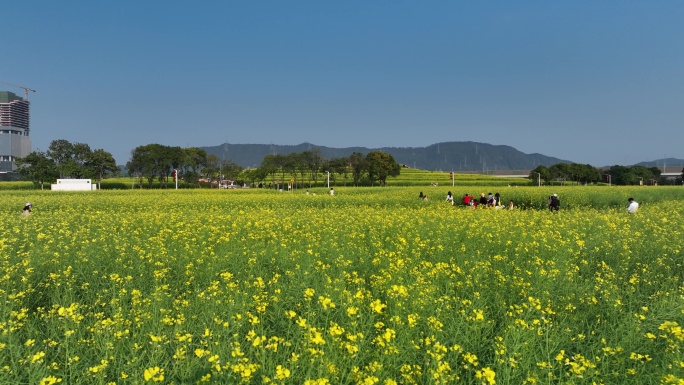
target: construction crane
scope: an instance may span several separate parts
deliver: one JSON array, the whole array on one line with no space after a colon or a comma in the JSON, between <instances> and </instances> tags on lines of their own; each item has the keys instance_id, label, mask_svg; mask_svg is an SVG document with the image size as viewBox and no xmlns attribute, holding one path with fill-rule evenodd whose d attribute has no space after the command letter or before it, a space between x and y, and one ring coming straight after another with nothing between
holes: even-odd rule
<instances>
[{"instance_id":1,"label":"construction crane","mask_svg":"<svg viewBox=\"0 0 684 385\"><path fill-rule=\"evenodd\" d=\"M27 101L28 101L28 93L29 91L33 92L37 92L36 91L30 88L23 86L21 86L6 82L0 82L0 84L3 84L15 87L20 88L24 90L24 100Z\"/></svg>"}]
</instances>

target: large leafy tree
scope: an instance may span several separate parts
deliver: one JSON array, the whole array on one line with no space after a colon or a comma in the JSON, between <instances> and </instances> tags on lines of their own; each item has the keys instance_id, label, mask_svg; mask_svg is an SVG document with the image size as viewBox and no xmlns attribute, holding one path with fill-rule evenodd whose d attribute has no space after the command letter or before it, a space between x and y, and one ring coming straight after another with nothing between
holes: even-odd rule
<instances>
[{"instance_id":1,"label":"large leafy tree","mask_svg":"<svg viewBox=\"0 0 684 385\"><path fill-rule=\"evenodd\" d=\"M181 155L182 163L180 166L183 170L183 174L182 176L186 183L191 183L197 185L199 188L199 179L203 170L208 164L208 159L206 151L203 149L192 147L183 150Z\"/></svg>"},{"instance_id":2,"label":"large leafy tree","mask_svg":"<svg viewBox=\"0 0 684 385\"><path fill-rule=\"evenodd\" d=\"M88 178L94 175L93 170L88 167L88 161L92 155L92 151L88 144L82 143L75 143L71 146L73 151L72 156L70 163L72 167L71 175L70 176L77 179L84 178Z\"/></svg>"},{"instance_id":3,"label":"large leafy tree","mask_svg":"<svg viewBox=\"0 0 684 385\"><path fill-rule=\"evenodd\" d=\"M243 167L231 160L226 160L221 162L220 169L225 179L234 180L238 179L239 175L243 171Z\"/></svg>"},{"instance_id":4,"label":"large leafy tree","mask_svg":"<svg viewBox=\"0 0 684 385\"><path fill-rule=\"evenodd\" d=\"M148 145L136 147L132 152L131 159L126 165L130 175L138 176L142 182L143 177L147 180L150 187L156 178L162 187L167 189L170 177L174 169L179 169L183 163L184 151L179 147L172 147L159 144L148 144Z\"/></svg>"},{"instance_id":5,"label":"large leafy tree","mask_svg":"<svg viewBox=\"0 0 684 385\"><path fill-rule=\"evenodd\" d=\"M613 165L606 171L606 175L610 175L610 180L611 184L622 185L635 185L643 183L644 181L655 180L659 179L661 171L658 167L646 167L637 165L633 166L629 166Z\"/></svg>"},{"instance_id":6,"label":"large leafy tree","mask_svg":"<svg viewBox=\"0 0 684 385\"><path fill-rule=\"evenodd\" d=\"M60 139L56 140L53 140L50 144L46 155L54 161L59 174L59 178L65 178L73 175L76 168L76 163L74 159L75 150L74 149L74 144L64 139Z\"/></svg>"},{"instance_id":7,"label":"large leafy tree","mask_svg":"<svg viewBox=\"0 0 684 385\"><path fill-rule=\"evenodd\" d=\"M90 178L97 177L100 181L109 173L117 172L119 169L112 155L108 152L102 149L92 150L88 144L82 143L72 143L63 139L59 139L52 141L45 155L53 161L57 170L59 178Z\"/></svg>"},{"instance_id":8,"label":"large leafy tree","mask_svg":"<svg viewBox=\"0 0 684 385\"><path fill-rule=\"evenodd\" d=\"M346 181L349 173L349 159L345 157L339 158L333 158L328 161L326 166L332 174L336 186L337 179L334 175L341 175L346 185Z\"/></svg>"},{"instance_id":9,"label":"large leafy tree","mask_svg":"<svg viewBox=\"0 0 684 385\"><path fill-rule=\"evenodd\" d=\"M572 172L571 165L567 163L558 163L549 167L549 173L552 180L560 180L564 185L567 180L572 180Z\"/></svg>"},{"instance_id":10,"label":"large leafy tree","mask_svg":"<svg viewBox=\"0 0 684 385\"><path fill-rule=\"evenodd\" d=\"M127 162L126 167L129 175L139 178L140 185L142 185L143 180L145 176L150 174L151 170L148 170L152 161L150 160L151 156L148 146L137 146L131 153L131 159ZM149 183L151 184L153 179L149 179Z\"/></svg>"},{"instance_id":11,"label":"large leafy tree","mask_svg":"<svg viewBox=\"0 0 684 385\"><path fill-rule=\"evenodd\" d=\"M203 177L208 178L221 178L221 159L217 156L213 154L207 154L207 165L203 168L202 173Z\"/></svg>"},{"instance_id":12,"label":"large leafy tree","mask_svg":"<svg viewBox=\"0 0 684 385\"><path fill-rule=\"evenodd\" d=\"M319 173L321 172L321 168L325 158L321 155L320 149L314 147L314 149L302 152L302 161L305 165L310 177L309 182L310 187L311 185L311 180L315 183L317 182Z\"/></svg>"},{"instance_id":13,"label":"large leafy tree","mask_svg":"<svg viewBox=\"0 0 684 385\"><path fill-rule=\"evenodd\" d=\"M352 176L354 185L357 187L367 167L366 157L362 154L358 152L353 152L349 158L349 164L351 168Z\"/></svg>"},{"instance_id":14,"label":"large leafy tree","mask_svg":"<svg viewBox=\"0 0 684 385\"><path fill-rule=\"evenodd\" d=\"M285 173L296 176L297 172L301 167L301 155L297 153L291 153L284 156L282 169L283 173ZM283 176L283 184L288 183Z\"/></svg>"},{"instance_id":15,"label":"large leafy tree","mask_svg":"<svg viewBox=\"0 0 684 385\"><path fill-rule=\"evenodd\" d=\"M45 183L48 183L56 179L59 175L56 165L54 160L47 155L45 152L35 151L22 158L17 159L18 171L20 174L28 178L43 189Z\"/></svg>"},{"instance_id":16,"label":"large leafy tree","mask_svg":"<svg viewBox=\"0 0 684 385\"><path fill-rule=\"evenodd\" d=\"M552 179L551 174L548 168L544 165L540 165L533 169L530 173L528 178L534 182L534 184L540 184L540 181L543 180L547 183Z\"/></svg>"},{"instance_id":17,"label":"large leafy tree","mask_svg":"<svg viewBox=\"0 0 684 385\"><path fill-rule=\"evenodd\" d=\"M55 161L60 178L86 178L91 175L90 171L86 165L88 158L92 152L87 144L83 143L72 143L64 139L60 139L51 141L46 154Z\"/></svg>"},{"instance_id":18,"label":"large leafy tree","mask_svg":"<svg viewBox=\"0 0 684 385\"><path fill-rule=\"evenodd\" d=\"M619 165L611 166L605 176L608 178L606 181L612 184L619 185L625 185L630 183L630 181L634 180L636 177L632 168L625 166Z\"/></svg>"},{"instance_id":19,"label":"large leafy tree","mask_svg":"<svg viewBox=\"0 0 684 385\"><path fill-rule=\"evenodd\" d=\"M582 164L574 163L569 166L571 180L576 182L582 184L597 182L601 180L601 176L600 171L596 168L588 164Z\"/></svg>"},{"instance_id":20,"label":"large leafy tree","mask_svg":"<svg viewBox=\"0 0 684 385\"><path fill-rule=\"evenodd\" d=\"M372 185L376 179L381 186L385 186L387 177L391 176L394 177L400 175L401 167L395 160L392 155L384 152L376 151L372 151L367 154L366 158L368 174Z\"/></svg>"},{"instance_id":21,"label":"large leafy tree","mask_svg":"<svg viewBox=\"0 0 684 385\"><path fill-rule=\"evenodd\" d=\"M116 164L116 162L111 153L108 152L103 149L98 149L90 153L84 165L91 170L93 175L97 176L98 180L101 182L106 175L110 173L116 173L120 171L120 169Z\"/></svg>"},{"instance_id":22,"label":"large leafy tree","mask_svg":"<svg viewBox=\"0 0 684 385\"><path fill-rule=\"evenodd\" d=\"M269 175L271 176L271 182L275 185L276 182L275 177L278 172L282 169L283 161L283 155L273 154L275 155L266 155L259 168L260 171L255 175L263 175L263 179L264 178Z\"/></svg>"}]
</instances>

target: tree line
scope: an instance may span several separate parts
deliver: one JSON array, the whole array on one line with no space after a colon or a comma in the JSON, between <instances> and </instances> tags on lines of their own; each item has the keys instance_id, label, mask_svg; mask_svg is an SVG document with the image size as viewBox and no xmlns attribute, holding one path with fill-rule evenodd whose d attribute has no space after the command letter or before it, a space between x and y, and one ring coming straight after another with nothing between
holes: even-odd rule
<instances>
[{"instance_id":1,"label":"tree line","mask_svg":"<svg viewBox=\"0 0 684 385\"><path fill-rule=\"evenodd\" d=\"M353 152L350 156L327 159L323 158L319 149L284 155L277 154L265 156L261 166L254 170L254 180L269 180L273 183L294 183L301 185L309 185L316 184L325 174L326 182L331 182L336 185L339 180L345 184L351 183L355 186L366 184L384 186L388 177L395 177L400 175L401 167L390 154L378 151L372 151L364 155L358 152ZM287 182L286 175L295 175L299 178L292 178Z\"/></svg>"},{"instance_id":2,"label":"tree line","mask_svg":"<svg viewBox=\"0 0 684 385\"><path fill-rule=\"evenodd\" d=\"M651 184L657 183L660 179L661 171L658 167L632 166L625 166L615 165L603 170L587 164L575 164L559 163L548 167L540 165L531 171L528 178L534 182L538 181L543 181L548 184L554 181L562 183L568 182L582 184L603 182L618 185L628 185ZM684 175L684 168L681 173Z\"/></svg>"},{"instance_id":3,"label":"tree line","mask_svg":"<svg viewBox=\"0 0 684 385\"><path fill-rule=\"evenodd\" d=\"M216 155L208 154L202 149L173 147L156 144L136 147L132 152L131 160L126 165L129 175L137 177L142 184L145 179L150 187L154 181L158 181L162 187L167 187L175 173L175 177L189 185L200 186L201 179L219 182L227 180L258 186L267 183L276 188L289 184L293 188L316 185L324 174L326 180L335 183L341 178L345 183L352 182L355 186L367 182L384 186L387 178L399 175L401 167L390 154L374 151L364 155L356 152L347 157L328 159L323 158L319 149L315 149L298 153L266 155L259 167L246 170L231 160L221 160Z\"/></svg>"},{"instance_id":4,"label":"tree line","mask_svg":"<svg viewBox=\"0 0 684 385\"><path fill-rule=\"evenodd\" d=\"M101 149L91 150L88 144L82 143L73 143L62 139L52 141L47 151L34 151L22 158L17 159L18 173L43 188L45 183L50 183L55 180L68 178L79 179L96 179L100 181L107 176L120 171L111 153Z\"/></svg>"},{"instance_id":5,"label":"tree line","mask_svg":"<svg viewBox=\"0 0 684 385\"><path fill-rule=\"evenodd\" d=\"M187 186L200 187L202 181L217 182L228 180L258 186L268 183L277 188L288 183L294 188L315 185L324 177L326 182L360 185L377 185L384 186L388 177L397 177L400 173L401 167L390 154L374 150L365 155L355 152L347 157L325 159L317 149L296 153L266 155L259 167L246 170L232 160L225 160L196 147L185 148L155 144L148 144L134 149L125 167L128 175L137 179L141 188L145 183L149 187L158 182L162 188L168 188L176 178ZM46 152L35 151L17 161L19 174L41 186L56 179L73 178L92 178L101 180L108 176L118 176L121 171L111 154L101 149L92 151L87 144L70 142L66 140L54 140Z\"/></svg>"},{"instance_id":6,"label":"tree line","mask_svg":"<svg viewBox=\"0 0 684 385\"><path fill-rule=\"evenodd\" d=\"M228 179L233 180L238 178L243 169L240 165L230 160L221 160L215 155L209 154L203 149L194 147L186 148L156 144L150 144L136 147L132 152L130 161L126 163L127 175L138 178L141 187L145 180L150 188L155 181L159 181L161 188L166 188L173 181L173 177L189 186L200 187L201 180L217 180Z\"/></svg>"}]
</instances>

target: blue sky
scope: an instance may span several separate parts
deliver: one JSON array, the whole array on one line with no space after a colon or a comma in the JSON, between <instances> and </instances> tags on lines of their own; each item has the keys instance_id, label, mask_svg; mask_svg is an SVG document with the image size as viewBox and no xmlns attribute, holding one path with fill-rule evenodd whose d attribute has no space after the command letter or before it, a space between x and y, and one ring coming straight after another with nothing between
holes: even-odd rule
<instances>
[{"instance_id":1,"label":"blue sky","mask_svg":"<svg viewBox=\"0 0 684 385\"><path fill-rule=\"evenodd\" d=\"M188 147L235 143L296 144L307 142L328 147L420 147L447 141L470 141L509 145L527 153L538 153L597 166L634 163L667 157L684 158L684 22L684 1L503 1L481 2L437 1L122 1L10 1L0 7L3 23L0 81L31 87L31 136L34 149L46 150L52 140L64 139L111 151L119 164L127 162L134 147L151 143ZM0 89L22 94L22 90L0 84Z\"/></svg>"}]
</instances>

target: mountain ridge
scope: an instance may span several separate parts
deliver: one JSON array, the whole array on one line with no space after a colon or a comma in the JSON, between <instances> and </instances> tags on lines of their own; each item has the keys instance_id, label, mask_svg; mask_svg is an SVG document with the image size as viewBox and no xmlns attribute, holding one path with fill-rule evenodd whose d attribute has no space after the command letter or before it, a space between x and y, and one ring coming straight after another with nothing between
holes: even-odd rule
<instances>
[{"instance_id":1,"label":"mountain ridge","mask_svg":"<svg viewBox=\"0 0 684 385\"><path fill-rule=\"evenodd\" d=\"M530 170L542 165L547 167L559 163L577 163L538 153L524 153L511 146L468 141L450 141L432 144L424 147L384 147L372 148L359 146L338 148L317 145L307 142L296 145L254 144L234 144L226 143L216 146L198 147L222 159L230 160L246 168L258 167L265 156L271 154L287 154L319 149L323 157L327 159L350 156L354 151L365 155L371 151L381 151L391 154L397 162L415 168L437 171L489 172L503 170ZM635 165L663 167L665 163L668 169L677 165L684 165L684 159L667 158L635 163ZM601 169L612 165L594 166Z\"/></svg>"},{"instance_id":2,"label":"mountain ridge","mask_svg":"<svg viewBox=\"0 0 684 385\"><path fill-rule=\"evenodd\" d=\"M397 162L415 168L438 171L480 171L484 172L500 170L530 170L540 165L549 166L559 163L573 163L573 162L537 153L527 154L507 145L495 145L471 141L459 142L452 141L436 143L425 147L388 147L370 148L361 146L338 148L317 145L307 142L296 145L252 144L236 144L224 143L220 145L199 147L208 153L215 155L224 160L230 160L244 167L258 167L266 155L298 153L315 149L319 149L322 156L327 159L350 156L354 151L365 155L371 151L381 151L391 154Z\"/></svg>"}]
</instances>

